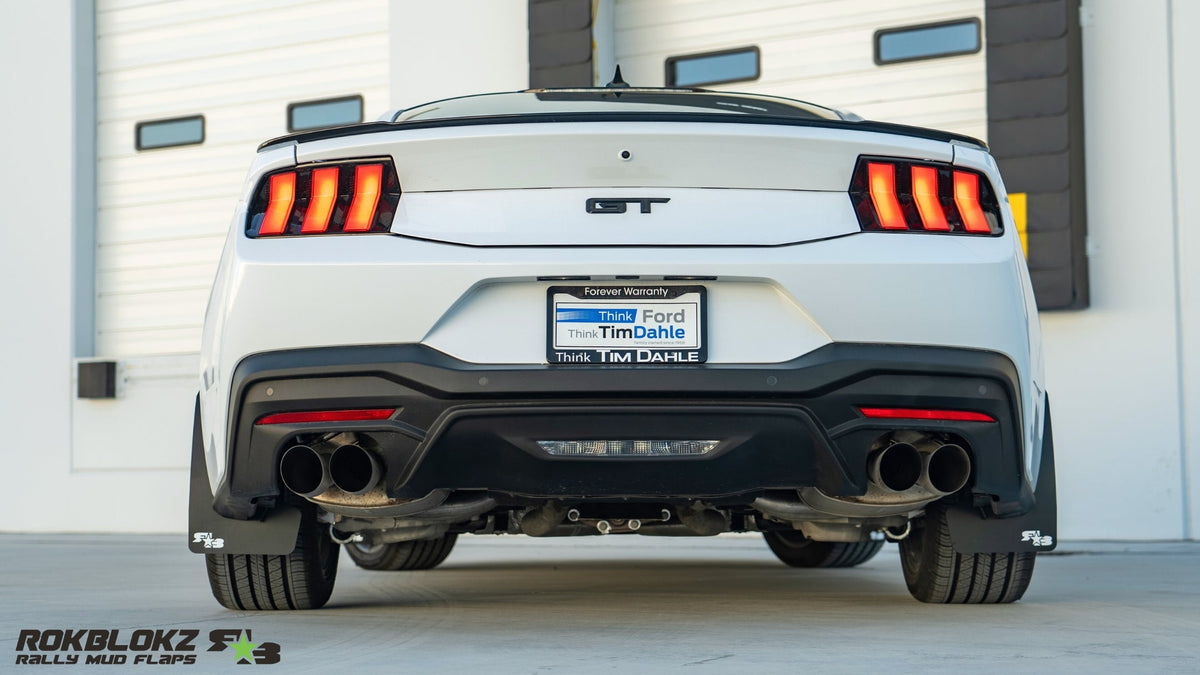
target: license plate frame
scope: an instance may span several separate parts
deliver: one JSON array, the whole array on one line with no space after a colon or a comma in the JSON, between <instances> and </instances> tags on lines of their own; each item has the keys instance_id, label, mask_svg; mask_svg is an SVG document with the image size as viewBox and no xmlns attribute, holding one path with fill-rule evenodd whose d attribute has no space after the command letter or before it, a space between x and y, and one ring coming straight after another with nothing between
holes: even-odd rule
<instances>
[{"instance_id":1,"label":"license plate frame","mask_svg":"<svg viewBox=\"0 0 1200 675\"><path fill-rule=\"evenodd\" d=\"M702 285L640 284L622 285L554 285L547 288L547 322L546 358L549 365L653 366L701 364L707 362L707 288Z\"/></svg>"}]
</instances>

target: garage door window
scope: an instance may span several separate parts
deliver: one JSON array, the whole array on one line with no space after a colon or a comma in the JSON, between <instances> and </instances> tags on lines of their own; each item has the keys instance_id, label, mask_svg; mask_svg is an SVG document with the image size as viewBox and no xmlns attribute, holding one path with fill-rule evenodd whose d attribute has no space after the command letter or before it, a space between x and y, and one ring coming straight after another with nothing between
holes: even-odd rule
<instances>
[{"instance_id":1,"label":"garage door window","mask_svg":"<svg viewBox=\"0 0 1200 675\"><path fill-rule=\"evenodd\" d=\"M292 103L288 107L288 130L294 132L357 123L363 121L363 98L359 95L345 97Z\"/></svg>"},{"instance_id":2,"label":"garage door window","mask_svg":"<svg viewBox=\"0 0 1200 675\"><path fill-rule=\"evenodd\" d=\"M135 128L135 146L138 151L153 149L199 144L203 143L205 136L205 121L202 115L138 122Z\"/></svg>"},{"instance_id":3,"label":"garage door window","mask_svg":"<svg viewBox=\"0 0 1200 675\"><path fill-rule=\"evenodd\" d=\"M760 53L757 46L737 49L670 57L666 61L666 86L686 87L755 80L760 76Z\"/></svg>"},{"instance_id":4,"label":"garage door window","mask_svg":"<svg viewBox=\"0 0 1200 675\"><path fill-rule=\"evenodd\" d=\"M875 33L874 46L875 61L878 65L975 53L981 50L980 22L977 18L880 30Z\"/></svg>"}]
</instances>

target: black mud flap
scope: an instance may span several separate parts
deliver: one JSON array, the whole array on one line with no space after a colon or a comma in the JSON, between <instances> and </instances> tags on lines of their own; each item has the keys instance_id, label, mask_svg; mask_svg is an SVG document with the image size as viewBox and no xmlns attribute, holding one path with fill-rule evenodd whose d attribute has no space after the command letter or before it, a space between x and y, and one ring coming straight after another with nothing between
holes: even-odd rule
<instances>
[{"instance_id":1,"label":"black mud flap","mask_svg":"<svg viewBox=\"0 0 1200 675\"><path fill-rule=\"evenodd\" d=\"M947 520L953 545L958 553L1052 552L1057 544L1057 510L1055 469L1052 428L1049 405L1047 400L1043 438L1043 446L1033 508L1025 514L1008 518L983 518L979 509L964 505L953 506L947 512Z\"/></svg>"},{"instance_id":2,"label":"black mud flap","mask_svg":"<svg viewBox=\"0 0 1200 675\"><path fill-rule=\"evenodd\" d=\"M290 507L279 507L269 513L265 519L244 521L226 518L215 512L212 507L214 499L208 480L203 445L198 396L195 410L190 481L189 524L188 534L190 550L195 553L208 554L249 554L284 555L294 551L301 518L300 510Z\"/></svg>"}]
</instances>

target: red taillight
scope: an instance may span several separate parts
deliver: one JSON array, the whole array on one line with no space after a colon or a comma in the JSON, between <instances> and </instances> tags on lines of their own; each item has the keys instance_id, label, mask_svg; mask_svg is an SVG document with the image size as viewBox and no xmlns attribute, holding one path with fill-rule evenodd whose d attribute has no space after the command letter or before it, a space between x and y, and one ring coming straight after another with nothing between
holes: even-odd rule
<instances>
[{"instance_id":1,"label":"red taillight","mask_svg":"<svg viewBox=\"0 0 1200 675\"><path fill-rule=\"evenodd\" d=\"M910 408L888 408L860 407L859 410L865 417L873 419L902 419L948 421L983 422L996 422L995 418L985 413L970 411Z\"/></svg>"},{"instance_id":2,"label":"red taillight","mask_svg":"<svg viewBox=\"0 0 1200 675\"><path fill-rule=\"evenodd\" d=\"M311 196L301 230L301 234L321 233L327 230L338 195L338 167L313 169L312 175Z\"/></svg>"},{"instance_id":3,"label":"red taillight","mask_svg":"<svg viewBox=\"0 0 1200 675\"><path fill-rule=\"evenodd\" d=\"M888 158L860 157L853 176L849 192L861 229L868 231L908 231L981 235L997 235L1002 233L999 204L990 184L982 174L944 164Z\"/></svg>"},{"instance_id":4,"label":"red taillight","mask_svg":"<svg viewBox=\"0 0 1200 675\"><path fill-rule=\"evenodd\" d=\"M967 231L975 233L989 233L990 229L979 201L979 180L976 174L956 170L953 175L955 203L961 215Z\"/></svg>"},{"instance_id":5,"label":"red taillight","mask_svg":"<svg viewBox=\"0 0 1200 675\"><path fill-rule=\"evenodd\" d=\"M380 196L382 180L383 166L379 164L357 166L355 176L355 190L353 198L344 228L345 232L356 232L368 230L373 220Z\"/></svg>"},{"instance_id":6,"label":"red taillight","mask_svg":"<svg viewBox=\"0 0 1200 675\"><path fill-rule=\"evenodd\" d=\"M302 423L325 422L372 421L387 419L396 411L393 409L361 409L295 412L278 413L265 416L256 421L255 425L293 424Z\"/></svg>"},{"instance_id":7,"label":"red taillight","mask_svg":"<svg viewBox=\"0 0 1200 675\"><path fill-rule=\"evenodd\" d=\"M284 232L291 215L295 198L295 192L296 176L295 172L285 172L271 176L269 187L269 201L259 233L263 235L274 235Z\"/></svg>"},{"instance_id":8,"label":"red taillight","mask_svg":"<svg viewBox=\"0 0 1200 675\"><path fill-rule=\"evenodd\" d=\"M880 225L885 229L907 229L907 225L896 194L895 175L895 168L894 164L870 162L868 166L871 201L879 218Z\"/></svg>"},{"instance_id":9,"label":"red taillight","mask_svg":"<svg viewBox=\"0 0 1200 675\"><path fill-rule=\"evenodd\" d=\"M924 229L934 231L950 231L950 226L947 220L938 195L938 171L935 167L923 166L912 166L912 191Z\"/></svg>"},{"instance_id":10,"label":"red taillight","mask_svg":"<svg viewBox=\"0 0 1200 675\"><path fill-rule=\"evenodd\" d=\"M343 162L327 162L284 170L263 176L251 197L245 231L249 237L340 234L385 233L390 231L401 193L395 169L389 158Z\"/></svg>"}]
</instances>

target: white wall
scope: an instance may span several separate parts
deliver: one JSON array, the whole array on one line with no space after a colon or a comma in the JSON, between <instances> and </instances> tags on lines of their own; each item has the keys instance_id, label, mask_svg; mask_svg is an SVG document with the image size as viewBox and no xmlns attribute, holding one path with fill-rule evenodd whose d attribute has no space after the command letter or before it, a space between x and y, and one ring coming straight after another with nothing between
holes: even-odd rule
<instances>
[{"instance_id":1,"label":"white wall","mask_svg":"<svg viewBox=\"0 0 1200 675\"><path fill-rule=\"evenodd\" d=\"M73 70L77 47L71 29L75 12L89 5L68 0L50 0L34 3L6 0L0 6L0 91L6 92L5 104L0 107L0 122L7 161L0 163L0 203L11 205L0 214L0 225L5 233L5 264L0 267L0 369L0 427L6 435L0 453L7 482L0 494L0 531L180 531L187 526L183 518L187 483L185 471L140 467L134 472L74 469L71 414L73 400L73 229L71 201L82 190L73 181L70 162L76 140L73 128ZM128 444L140 443L137 425L118 429Z\"/></svg>"},{"instance_id":2,"label":"white wall","mask_svg":"<svg viewBox=\"0 0 1200 675\"><path fill-rule=\"evenodd\" d=\"M481 93L527 89L529 84L528 56L527 0L392 0L389 14L392 106L402 108L450 97Z\"/></svg>"},{"instance_id":3,"label":"white wall","mask_svg":"<svg viewBox=\"0 0 1200 675\"><path fill-rule=\"evenodd\" d=\"M1178 250L1173 187L1176 157L1200 150L1193 134L1190 147L1176 146L1175 120L1187 120L1170 107L1173 83L1190 93L1190 100L1178 100L1196 120L1196 84L1183 78L1200 58L1195 45L1175 44L1175 84L1172 79L1167 1L1129 3L1122 0L1084 0L1084 54L1085 118L1091 305L1086 311L1042 314L1048 387L1052 399L1059 481L1060 538L1171 539L1196 535L1186 529L1184 483L1181 479L1181 374L1177 276L1181 271L1193 291L1185 294L1192 354L1200 346L1193 322L1200 317L1200 278L1178 263L1200 244L1191 237L1188 248ZM1192 371L1186 390L1193 392L1200 383L1200 373ZM1192 189L1182 182L1179 198L1185 201ZM1195 20L1194 3L1185 11Z\"/></svg>"},{"instance_id":4,"label":"white wall","mask_svg":"<svg viewBox=\"0 0 1200 675\"><path fill-rule=\"evenodd\" d=\"M1169 3L1171 26L1168 42L1172 57L1173 139L1173 164L1175 172L1173 203L1178 247L1176 263L1180 278L1181 335L1183 432L1185 444L1183 473L1186 537L1193 539L1200 538L1200 271L1194 261L1200 260L1200 204L1195 186L1200 186L1200 166L1194 161L1200 147L1200 81L1195 70L1200 61L1200 41L1194 39L1195 30L1200 27L1200 4L1191 0L1175 0Z\"/></svg>"}]
</instances>

